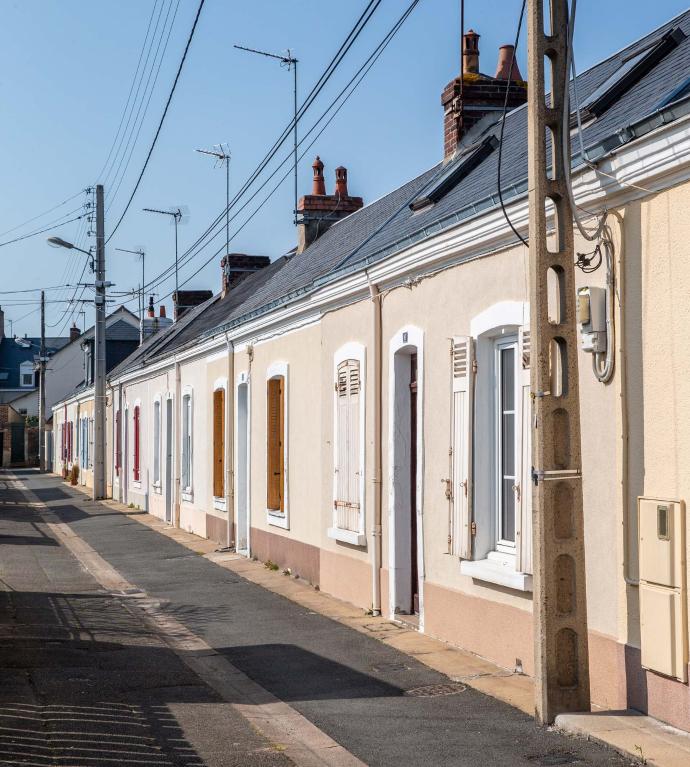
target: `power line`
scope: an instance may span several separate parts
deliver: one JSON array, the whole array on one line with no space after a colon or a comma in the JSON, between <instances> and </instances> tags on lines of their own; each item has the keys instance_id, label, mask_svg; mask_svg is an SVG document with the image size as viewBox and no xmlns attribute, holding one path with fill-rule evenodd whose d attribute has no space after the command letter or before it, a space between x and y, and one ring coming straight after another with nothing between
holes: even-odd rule
<instances>
[{"instance_id":1,"label":"power line","mask_svg":"<svg viewBox=\"0 0 690 767\"><path fill-rule=\"evenodd\" d=\"M52 229L60 227L83 218L86 214L81 215L58 223L54 222L44 228L37 230L16 238L0 243L0 248L46 232Z\"/></svg>"},{"instance_id":2,"label":"power line","mask_svg":"<svg viewBox=\"0 0 690 767\"><path fill-rule=\"evenodd\" d=\"M162 115L157 129L140 173L127 203L121 215L112 231L106 241L108 243L119 227L127 212L141 183L164 123L169 108L189 50L205 0L200 0L194 21L171 89Z\"/></svg>"},{"instance_id":3,"label":"power line","mask_svg":"<svg viewBox=\"0 0 690 767\"><path fill-rule=\"evenodd\" d=\"M0 233L0 237L4 236L23 227L27 224L32 222L63 206L77 197L85 191L80 189L80 191L64 200L56 205L11 228Z\"/></svg>"},{"instance_id":4,"label":"power line","mask_svg":"<svg viewBox=\"0 0 690 767\"><path fill-rule=\"evenodd\" d=\"M315 84L298 111L296 116L289 122L273 145L233 198L229 207L233 208L277 153L292 131L295 121L301 119L330 79L381 3L381 0L370 0L341 45ZM200 247L202 243L210 237L211 233L222 221L226 213L226 208L222 211L181 257L184 262L196 248L203 249L208 243ZM169 267L158 275L146 286L147 290L158 285L171 271L173 267Z\"/></svg>"},{"instance_id":5,"label":"power line","mask_svg":"<svg viewBox=\"0 0 690 767\"><path fill-rule=\"evenodd\" d=\"M168 20L172 6L172 2L169 7L157 45L152 66L148 76L141 103L140 102L130 136L130 138L136 127L136 133L132 141L128 141L128 146L123 154L111 185L115 189L109 196L109 202L106 214L113 205L128 169L142 129L144 124L167 50L181 0L177 0L172 19L168 26ZM165 33L167 25L167 35L160 57L157 56ZM120 171L127 149L130 150L121 173ZM139 118L147 91L148 96L140 120ZM155 77L151 83L154 67L156 67ZM119 180L115 181L119 173Z\"/></svg>"},{"instance_id":6,"label":"power line","mask_svg":"<svg viewBox=\"0 0 690 767\"><path fill-rule=\"evenodd\" d=\"M374 51L366 60L344 88L333 101L299 143L302 144L345 92L354 83L352 87L335 111L312 140L301 153L299 159L303 158L341 110L390 43L414 9L421 0L414 0L380 42ZM250 222L264 206L277 190L291 174L292 168L288 170L243 223L237 228L229 239L234 239ZM287 156L283 161L244 204L231 219L234 220L241 212L245 208L288 161L291 157ZM226 247L222 246L194 272L180 284L184 285L197 275ZM172 292L164 296L159 300L164 300L170 296ZM219 235L218 231L213 239Z\"/></svg>"},{"instance_id":7,"label":"power line","mask_svg":"<svg viewBox=\"0 0 690 767\"><path fill-rule=\"evenodd\" d=\"M120 134L125 117L128 111L131 98L138 75L142 60L149 36L154 15L159 1L155 0L149 19L145 36L140 52L137 64L125 105L116 133L105 161L101 169L95 178L100 178L106 170Z\"/></svg>"}]
</instances>

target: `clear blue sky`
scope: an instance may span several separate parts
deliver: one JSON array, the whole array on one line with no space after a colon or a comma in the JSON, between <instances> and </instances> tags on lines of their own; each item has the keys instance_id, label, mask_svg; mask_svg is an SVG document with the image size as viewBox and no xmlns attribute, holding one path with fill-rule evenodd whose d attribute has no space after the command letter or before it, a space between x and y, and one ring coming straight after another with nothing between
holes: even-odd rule
<instances>
[{"instance_id":1,"label":"clear blue sky","mask_svg":"<svg viewBox=\"0 0 690 767\"><path fill-rule=\"evenodd\" d=\"M192 242L224 206L224 173L193 149L228 141L232 152L231 188L238 188L292 116L291 77L278 63L234 50L234 43L280 52L291 47L300 62L300 93L307 93L364 7L364 0L337 3L318 0L255 0L248 2L207 0L171 109L145 178L125 221L107 248L108 277L123 291L137 286L141 269L136 257L114 251L114 247L147 249L147 277L158 273L173 260L173 229L166 218L140 212L142 207L189 206L189 223L180 227L180 251ZM1 233L96 182L117 131L155 0L0 0L4 36L0 52L0 137L2 177ZM300 195L310 189L312 155L319 153L326 165L327 187L332 187L335 167L342 164L349 168L350 192L372 201L437 162L442 155L442 117L439 96L445 84L459 72L459 0L423 0L351 99L300 165ZM576 57L580 71L687 8L683 0L579 0ZM195 14L197 0L180 0L165 57L131 162L116 196L111 178L106 181L107 235L126 202L151 140ZM76 281L83 262L78 254L48 247L41 235L0 249L0 290L17 290ZM232 250L276 257L294 246L292 183L289 179L231 244ZM521 0L466 0L466 24L480 33L481 69L493 74L499 44L512 42ZM347 81L407 4L407 0L385 0L300 129L304 131ZM0 295L0 301L17 334L38 334L38 312L20 319L34 308L10 303L35 298L35 294ZM186 287L220 289L220 270L217 257ZM0 238L1 242L47 224L80 204L78 196L72 203ZM67 318L59 304L48 304L49 333L56 333ZM55 231L72 241L81 234L78 221ZM184 279L220 245L220 240L179 275ZM49 291L49 299L70 297L72 290ZM162 295L174 288L171 279L157 290ZM524 35L520 51L520 66L525 74ZM85 322L94 318L89 305Z\"/></svg>"}]
</instances>

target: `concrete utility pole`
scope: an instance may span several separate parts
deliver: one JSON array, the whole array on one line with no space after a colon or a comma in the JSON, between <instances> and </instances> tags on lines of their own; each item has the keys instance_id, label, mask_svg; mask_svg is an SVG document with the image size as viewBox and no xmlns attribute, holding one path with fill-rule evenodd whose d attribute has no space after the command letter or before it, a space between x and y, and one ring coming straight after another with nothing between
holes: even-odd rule
<instances>
[{"instance_id":1,"label":"concrete utility pole","mask_svg":"<svg viewBox=\"0 0 690 767\"><path fill-rule=\"evenodd\" d=\"M562 141L569 141L569 125L563 121L563 98L568 85L567 56L568 0L528 0L529 74L528 122L529 184L530 327L532 348L531 385L534 411L532 451L535 484L533 495L535 670L536 719L550 724L560 712L585 711L590 709L584 549L579 400L575 303L573 216L565 186ZM547 243L547 204L553 202L554 230L551 249ZM548 105L545 100L545 63L548 59L551 70L551 95ZM551 134L551 174L547 173L546 130ZM551 290L551 307L546 276L551 269L559 289ZM544 4L549 7L551 35L544 33Z\"/></svg>"},{"instance_id":2,"label":"concrete utility pole","mask_svg":"<svg viewBox=\"0 0 690 767\"><path fill-rule=\"evenodd\" d=\"M45 456L45 385L46 363L45 326L45 292L41 290L41 335L39 357L39 467L41 472L45 472L46 465Z\"/></svg>"},{"instance_id":3,"label":"concrete utility pole","mask_svg":"<svg viewBox=\"0 0 690 767\"><path fill-rule=\"evenodd\" d=\"M95 400L94 427L94 478L93 499L98 500L106 497L106 479L105 475L106 401L105 383L106 371L106 324L105 320L106 302L104 212L103 185L96 186L96 252L95 275L95 311L96 315L95 330L94 378Z\"/></svg>"}]
</instances>

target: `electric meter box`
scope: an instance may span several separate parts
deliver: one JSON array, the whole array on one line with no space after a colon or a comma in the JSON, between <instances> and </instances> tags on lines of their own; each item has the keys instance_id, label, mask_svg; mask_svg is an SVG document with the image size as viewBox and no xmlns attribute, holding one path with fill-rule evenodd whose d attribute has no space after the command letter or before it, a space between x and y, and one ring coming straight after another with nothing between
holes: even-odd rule
<instances>
[{"instance_id":1,"label":"electric meter box","mask_svg":"<svg viewBox=\"0 0 690 767\"><path fill-rule=\"evenodd\" d=\"M577 317L581 332L582 342L582 349L587 352L596 353L605 353L607 344L606 321L606 289L597 287L583 287L578 290Z\"/></svg>"},{"instance_id":2,"label":"electric meter box","mask_svg":"<svg viewBox=\"0 0 690 767\"><path fill-rule=\"evenodd\" d=\"M642 667L687 682L688 645L687 632L686 562L685 509L683 501L640 497L638 501L638 528L640 587L640 619Z\"/></svg>"}]
</instances>

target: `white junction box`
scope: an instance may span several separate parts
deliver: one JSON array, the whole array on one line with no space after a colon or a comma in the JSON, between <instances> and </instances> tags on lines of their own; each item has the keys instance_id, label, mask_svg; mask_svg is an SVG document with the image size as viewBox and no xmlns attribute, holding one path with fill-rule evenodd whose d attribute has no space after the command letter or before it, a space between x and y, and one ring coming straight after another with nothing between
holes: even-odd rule
<instances>
[{"instance_id":1,"label":"white junction box","mask_svg":"<svg viewBox=\"0 0 690 767\"><path fill-rule=\"evenodd\" d=\"M686 571L685 504L678 500L638 497L638 524L639 546L641 648L642 667L687 682L688 647L687 626Z\"/></svg>"}]
</instances>

